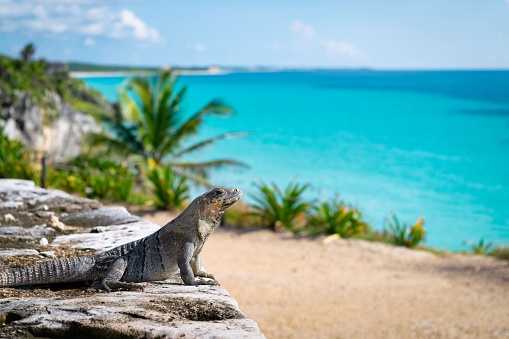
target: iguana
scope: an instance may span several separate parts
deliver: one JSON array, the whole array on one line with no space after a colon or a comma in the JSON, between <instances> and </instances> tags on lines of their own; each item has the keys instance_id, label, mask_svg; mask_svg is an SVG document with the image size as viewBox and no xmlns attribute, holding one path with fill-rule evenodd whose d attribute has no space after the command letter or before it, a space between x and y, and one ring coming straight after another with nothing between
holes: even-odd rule
<instances>
[{"instance_id":1,"label":"iguana","mask_svg":"<svg viewBox=\"0 0 509 339\"><path fill-rule=\"evenodd\" d=\"M179 272L185 285L215 285L219 284L212 275L204 271L201 266L200 253L205 242L214 229L218 225L225 210L240 199L242 192L235 188L216 188L193 200L189 206L178 216L159 230L146 237L119 246L103 253L94 255L59 259L41 262L34 265L20 268L10 268L0 269L0 286L15 286L60 283L101 281L102 287L109 292L113 289L143 290L139 282L166 280Z\"/></svg>"}]
</instances>

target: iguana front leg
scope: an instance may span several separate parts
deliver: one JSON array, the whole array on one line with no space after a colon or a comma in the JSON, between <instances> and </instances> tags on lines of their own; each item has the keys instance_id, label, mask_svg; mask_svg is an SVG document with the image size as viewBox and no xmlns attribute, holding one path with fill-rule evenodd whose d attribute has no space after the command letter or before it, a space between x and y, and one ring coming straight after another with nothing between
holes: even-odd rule
<instances>
[{"instance_id":1,"label":"iguana front leg","mask_svg":"<svg viewBox=\"0 0 509 339\"><path fill-rule=\"evenodd\" d=\"M196 255L191 259L190 264L195 276L200 277L208 278L214 280L218 284L219 284L215 279L213 274L208 273L204 270L202 265L201 264L201 258L199 254Z\"/></svg>"},{"instance_id":2,"label":"iguana front leg","mask_svg":"<svg viewBox=\"0 0 509 339\"><path fill-rule=\"evenodd\" d=\"M177 259L178 265L180 270L180 274L184 284L189 285L219 285L219 282L215 280L213 275L201 270L201 261L198 254L196 257L198 258L193 258L194 250L194 245L191 243L186 243L183 247ZM201 279L202 277L211 279L213 280L207 280Z\"/></svg>"}]
</instances>

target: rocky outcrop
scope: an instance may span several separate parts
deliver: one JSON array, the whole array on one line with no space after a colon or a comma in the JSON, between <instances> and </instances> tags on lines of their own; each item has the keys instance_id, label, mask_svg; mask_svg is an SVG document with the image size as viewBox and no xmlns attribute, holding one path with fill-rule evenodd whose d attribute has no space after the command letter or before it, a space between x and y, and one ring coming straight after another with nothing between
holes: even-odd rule
<instances>
[{"instance_id":1,"label":"rocky outcrop","mask_svg":"<svg viewBox=\"0 0 509 339\"><path fill-rule=\"evenodd\" d=\"M10 105L0 109L0 124L5 125L5 132L9 138L15 138L21 140L30 148L36 150L43 150L51 154L54 160L61 160L71 158L81 154L82 150L82 142L85 134L89 132L100 132L100 128L91 116L86 114L81 113L73 109L70 104L62 100L58 94L51 92L47 94L54 108L50 114L47 109L43 109L32 99L28 93L21 91L16 91L16 101Z\"/></svg>"},{"instance_id":2,"label":"rocky outcrop","mask_svg":"<svg viewBox=\"0 0 509 339\"><path fill-rule=\"evenodd\" d=\"M167 281L144 283L144 292L123 291L108 293L98 289L96 285L70 284L17 288L0 288L0 337L17 338L48 337L109 338L192 338L196 337L213 338L263 338L256 323L243 315L234 299L221 286L183 286L179 276ZM0 181L0 265L24 265L49 258L69 256L78 254L99 252L150 234L160 227L131 215L122 207L108 208L93 200L73 197L61 191L39 189L30 181L6 179Z\"/></svg>"}]
</instances>

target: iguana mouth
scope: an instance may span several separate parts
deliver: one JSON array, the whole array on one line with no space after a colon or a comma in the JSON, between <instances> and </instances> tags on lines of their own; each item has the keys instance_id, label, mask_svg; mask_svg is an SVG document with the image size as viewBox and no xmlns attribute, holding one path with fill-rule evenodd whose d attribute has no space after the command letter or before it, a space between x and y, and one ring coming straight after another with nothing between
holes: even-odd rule
<instances>
[{"instance_id":1,"label":"iguana mouth","mask_svg":"<svg viewBox=\"0 0 509 339\"><path fill-rule=\"evenodd\" d=\"M234 196L230 198L226 199L223 205L227 207L231 206L232 205L238 201L242 196L242 192L240 189L234 188L230 190L233 192Z\"/></svg>"},{"instance_id":2,"label":"iguana mouth","mask_svg":"<svg viewBox=\"0 0 509 339\"><path fill-rule=\"evenodd\" d=\"M237 202L241 197L243 192L239 189L235 188L217 188L216 190L220 191L223 193L220 197L210 199L209 203L212 204L219 204L222 208L223 210Z\"/></svg>"}]
</instances>

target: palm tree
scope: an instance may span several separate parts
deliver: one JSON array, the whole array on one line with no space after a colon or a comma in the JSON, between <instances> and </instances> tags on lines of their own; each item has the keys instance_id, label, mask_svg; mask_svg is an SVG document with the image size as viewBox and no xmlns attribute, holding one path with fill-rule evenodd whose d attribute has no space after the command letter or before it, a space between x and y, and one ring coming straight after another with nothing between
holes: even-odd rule
<instances>
[{"instance_id":1,"label":"palm tree","mask_svg":"<svg viewBox=\"0 0 509 339\"><path fill-rule=\"evenodd\" d=\"M159 165L168 165L178 174L185 175L190 179L198 183L210 185L206 178L210 169L228 165L245 165L237 161L230 159L222 159L205 162L186 161L184 157L219 140L245 135L245 133L228 133L190 144L189 139L196 134L203 123L206 116L230 116L234 111L219 100L213 100L191 116L186 116L182 110L181 103L186 92L186 86L180 89L176 88L177 77L170 71L163 71L154 82L149 77L135 77L129 80L120 94L120 104L116 106L114 114L96 110L91 112L99 119L105 131L101 134L92 134L89 139L92 146L102 146L108 151L122 156L142 158L146 163L149 159Z\"/></svg>"},{"instance_id":2,"label":"palm tree","mask_svg":"<svg viewBox=\"0 0 509 339\"><path fill-rule=\"evenodd\" d=\"M35 53L35 46L33 43L29 43L24 46L25 47L21 50L20 54L23 61L32 61L33 57L33 56Z\"/></svg>"}]
</instances>

